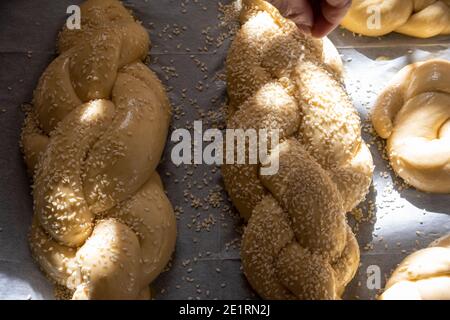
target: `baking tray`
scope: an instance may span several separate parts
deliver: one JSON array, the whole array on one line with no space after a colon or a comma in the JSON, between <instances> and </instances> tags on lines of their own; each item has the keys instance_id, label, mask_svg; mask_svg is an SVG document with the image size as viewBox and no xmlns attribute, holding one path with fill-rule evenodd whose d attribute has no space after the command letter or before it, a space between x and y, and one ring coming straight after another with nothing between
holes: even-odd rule
<instances>
[{"instance_id":1,"label":"baking tray","mask_svg":"<svg viewBox=\"0 0 450 320\"><path fill-rule=\"evenodd\" d=\"M349 219L355 229L361 249L361 265L355 278L348 287L344 299L374 299L378 289L367 285L368 277L367 270L376 266L381 273L381 287L391 271L408 253L426 246L433 240L450 231L450 196L424 194L411 188L403 189L401 181L390 171L379 147L381 141L372 135L367 115L377 95L387 81L402 67L412 62L437 57L450 59L450 37L444 37L422 40L394 34L381 38L370 38L355 36L346 30L338 29L330 37L339 49L346 68L346 85L364 121L364 139L370 143L376 167L373 186L367 200ZM56 35L65 21L67 6L82 2L74 0L17 0L0 2L0 121L2 133L0 153L0 299L53 299L53 288L30 257L26 236L33 216L29 182L18 144L24 114L20 105L31 100L38 78L54 57ZM223 190L223 183L218 166L190 165L176 167L170 160L170 152L174 144L169 140L159 170L178 217L178 237L176 251L168 269L151 285L157 299L257 299L242 273L239 252L242 223ZM224 78L225 58L235 24L225 23L221 10L233 1L191 0L137 0L124 2L143 23L150 33L153 45L149 64L158 74L168 88L174 111L171 129L180 128L192 129L193 120L203 120L204 129L211 127L224 128L226 85Z\"/></svg>"}]
</instances>

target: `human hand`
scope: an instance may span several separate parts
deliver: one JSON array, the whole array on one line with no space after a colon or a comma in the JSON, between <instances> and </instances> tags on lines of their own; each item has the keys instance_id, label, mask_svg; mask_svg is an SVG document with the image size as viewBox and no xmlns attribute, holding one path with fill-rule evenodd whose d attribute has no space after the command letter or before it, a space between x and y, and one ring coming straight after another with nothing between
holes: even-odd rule
<instances>
[{"instance_id":1,"label":"human hand","mask_svg":"<svg viewBox=\"0 0 450 320\"><path fill-rule=\"evenodd\" d=\"M338 26L344 17L351 5L352 0L269 0L269 2L279 9L280 13L285 17L292 20L299 28L303 33L310 34L315 37L319 38L327 35Z\"/></svg>"}]
</instances>

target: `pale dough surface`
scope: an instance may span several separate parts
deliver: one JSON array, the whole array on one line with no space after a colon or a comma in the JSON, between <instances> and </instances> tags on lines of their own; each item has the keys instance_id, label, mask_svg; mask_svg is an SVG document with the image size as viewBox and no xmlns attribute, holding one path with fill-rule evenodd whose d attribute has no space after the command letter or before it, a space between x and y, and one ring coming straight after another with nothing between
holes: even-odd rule
<instances>
[{"instance_id":1,"label":"pale dough surface","mask_svg":"<svg viewBox=\"0 0 450 320\"><path fill-rule=\"evenodd\" d=\"M380 297L381 300L450 300L450 234L437 240L430 244L429 248L420 250L412 254L400 263L388 281L384 292Z\"/></svg>"},{"instance_id":2,"label":"pale dough surface","mask_svg":"<svg viewBox=\"0 0 450 320\"><path fill-rule=\"evenodd\" d=\"M428 61L415 63L405 67L395 76L380 95L372 112L372 121L375 129L382 138L387 139L387 151L392 166L396 173L408 183L422 191L437 193L450 193L450 61L433 59Z\"/></svg>"},{"instance_id":3,"label":"pale dough surface","mask_svg":"<svg viewBox=\"0 0 450 320\"><path fill-rule=\"evenodd\" d=\"M170 119L171 109L163 87L154 73L143 64L150 44L147 32L117 0L88 0L81 5L82 26L80 30L62 30L58 42L59 56L50 64L42 76L34 93L33 105L27 116L22 134L22 146L29 171L33 177L34 217L30 235L31 251L45 273L55 282L70 290L73 299L127 299L150 298L149 285L165 267L174 249L176 237L176 223L172 207L165 194L156 169L163 151Z\"/></svg>"},{"instance_id":4,"label":"pale dough surface","mask_svg":"<svg viewBox=\"0 0 450 320\"><path fill-rule=\"evenodd\" d=\"M352 6L341 24L342 26L351 31L363 35L375 37L386 35L392 32L396 32L415 37L422 38L428 38L440 35L450 35L450 0L353 0Z\"/></svg>"}]
</instances>

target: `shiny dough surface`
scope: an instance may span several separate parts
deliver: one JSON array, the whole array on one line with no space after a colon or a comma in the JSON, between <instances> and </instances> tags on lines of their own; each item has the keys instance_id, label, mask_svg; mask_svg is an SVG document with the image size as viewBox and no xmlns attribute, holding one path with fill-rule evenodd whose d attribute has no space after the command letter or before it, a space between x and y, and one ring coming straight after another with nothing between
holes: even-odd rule
<instances>
[{"instance_id":1,"label":"shiny dough surface","mask_svg":"<svg viewBox=\"0 0 450 320\"><path fill-rule=\"evenodd\" d=\"M387 152L392 166L396 173L408 183L421 191L436 193L450 193L450 62L445 60L430 60L425 62L418 62L405 67L395 76L380 95L372 112L372 121L375 129L382 138L387 139Z\"/></svg>"},{"instance_id":2,"label":"shiny dough surface","mask_svg":"<svg viewBox=\"0 0 450 320\"><path fill-rule=\"evenodd\" d=\"M393 273L386 286L384 293L380 296L380 300L450 300L450 234L431 243L429 247L418 251L412 254L402 261Z\"/></svg>"}]
</instances>

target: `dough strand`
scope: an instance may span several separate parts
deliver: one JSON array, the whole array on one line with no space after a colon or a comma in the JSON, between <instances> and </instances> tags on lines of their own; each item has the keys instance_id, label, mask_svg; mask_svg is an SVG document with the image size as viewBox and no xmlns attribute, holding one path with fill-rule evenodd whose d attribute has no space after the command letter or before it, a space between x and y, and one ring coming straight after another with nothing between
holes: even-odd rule
<instances>
[{"instance_id":1,"label":"dough strand","mask_svg":"<svg viewBox=\"0 0 450 320\"><path fill-rule=\"evenodd\" d=\"M387 283L384 293L380 296L379 300L450 300L450 234L431 243L429 247L418 251L412 254L402 261L393 273Z\"/></svg>"},{"instance_id":2,"label":"dough strand","mask_svg":"<svg viewBox=\"0 0 450 320\"><path fill-rule=\"evenodd\" d=\"M380 95L372 111L372 120L375 130L382 138L387 139L387 152L394 171L408 183L421 191L436 193L450 193L450 61L433 59L428 61L415 63L405 67L394 77Z\"/></svg>"},{"instance_id":3,"label":"dough strand","mask_svg":"<svg viewBox=\"0 0 450 320\"><path fill-rule=\"evenodd\" d=\"M352 6L347 14L341 24L345 28L356 33L368 36L376 37L386 35L392 32L396 32L414 37L423 38L428 38L440 35L450 35L450 0L353 0Z\"/></svg>"}]
</instances>

